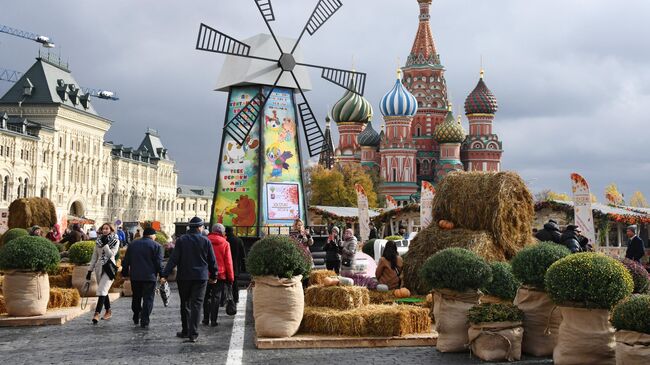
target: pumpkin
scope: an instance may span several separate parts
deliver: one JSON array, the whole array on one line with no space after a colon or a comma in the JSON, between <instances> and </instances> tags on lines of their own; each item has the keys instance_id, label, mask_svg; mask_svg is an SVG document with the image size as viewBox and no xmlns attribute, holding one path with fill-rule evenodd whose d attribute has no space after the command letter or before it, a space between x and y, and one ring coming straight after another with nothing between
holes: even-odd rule
<instances>
[{"instance_id":1,"label":"pumpkin","mask_svg":"<svg viewBox=\"0 0 650 365\"><path fill-rule=\"evenodd\" d=\"M432 294L428 294L426 297L426 302L431 303L433 300Z\"/></svg>"},{"instance_id":2,"label":"pumpkin","mask_svg":"<svg viewBox=\"0 0 650 365\"><path fill-rule=\"evenodd\" d=\"M449 230L454 228L454 223L450 221L444 220L440 220L438 223L438 224L440 228L445 230Z\"/></svg>"},{"instance_id":3,"label":"pumpkin","mask_svg":"<svg viewBox=\"0 0 650 365\"><path fill-rule=\"evenodd\" d=\"M323 280L323 285L326 287L339 285L339 280L336 278L329 277L325 277Z\"/></svg>"},{"instance_id":4,"label":"pumpkin","mask_svg":"<svg viewBox=\"0 0 650 365\"><path fill-rule=\"evenodd\" d=\"M400 288L402 289L395 289L393 293L396 298L405 298L410 297L410 293L409 289L405 288Z\"/></svg>"}]
</instances>

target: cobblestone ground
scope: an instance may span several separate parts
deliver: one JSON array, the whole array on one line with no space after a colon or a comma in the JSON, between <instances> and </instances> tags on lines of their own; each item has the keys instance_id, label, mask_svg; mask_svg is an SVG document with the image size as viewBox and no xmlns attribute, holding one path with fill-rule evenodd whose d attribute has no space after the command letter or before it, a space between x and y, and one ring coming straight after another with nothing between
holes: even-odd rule
<instances>
[{"instance_id":1,"label":"cobblestone ground","mask_svg":"<svg viewBox=\"0 0 650 365\"><path fill-rule=\"evenodd\" d=\"M179 301L174 287L171 306L165 309L157 296L149 331L143 330L131 323L130 298L121 298L113 304L113 318L108 322L101 321L96 327L91 324L92 313L88 313L62 326L0 328L0 358L3 364L208 364L226 364L231 340L233 317L220 315L219 326L215 328L201 326L198 343L191 344L175 337L176 331L180 330ZM248 300L243 350L243 364L356 364L482 364L478 360L470 358L469 354L442 354L431 348L320 349L316 350L256 350L254 344L254 324L252 320L252 304L250 296ZM551 359L528 359L517 364L552 364Z\"/></svg>"}]
</instances>

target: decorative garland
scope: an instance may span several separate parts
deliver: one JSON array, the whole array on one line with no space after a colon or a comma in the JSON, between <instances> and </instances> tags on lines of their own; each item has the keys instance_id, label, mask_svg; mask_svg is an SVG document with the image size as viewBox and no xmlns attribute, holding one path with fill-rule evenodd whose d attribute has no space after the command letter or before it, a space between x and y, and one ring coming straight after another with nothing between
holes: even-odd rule
<instances>
[{"instance_id":1,"label":"decorative garland","mask_svg":"<svg viewBox=\"0 0 650 365\"><path fill-rule=\"evenodd\" d=\"M610 207L629 210L632 214L605 213L597 209L592 209L594 218L595 220L605 218L611 221L622 223L629 225L636 224L650 224L650 215L630 208L609 204ZM537 211L545 208L549 208L556 211L562 211L566 213L572 213L574 208L570 205L554 201L543 201L535 203L535 211ZM634 213L638 214L640 215L635 215Z\"/></svg>"}]
</instances>

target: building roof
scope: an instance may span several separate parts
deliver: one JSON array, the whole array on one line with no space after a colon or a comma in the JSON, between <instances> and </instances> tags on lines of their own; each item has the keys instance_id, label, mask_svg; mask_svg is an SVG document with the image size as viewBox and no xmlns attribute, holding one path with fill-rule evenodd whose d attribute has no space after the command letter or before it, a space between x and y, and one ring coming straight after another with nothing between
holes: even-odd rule
<instances>
[{"instance_id":1,"label":"building roof","mask_svg":"<svg viewBox=\"0 0 650 365\"><path fill-rule=\"evenodd\" d=\"M362 96L347 89L346 92L340 100L335 104L331 110L331 114L334 121L338 123L340 122L344 122L367 123L373 114L372 104ZM355 88L354 83L350 81L349 89L354 90Z\"/></svg>"},{"instance_id":2,"label":"building roof","mask_svg":"<svg viewBox=\"0 0 650 365\"><path fill-rule=\"evenodd\" d=\"M67 66L54 61L52 58L39 57L29 70L18 80L0 100L0 103L18 103L22 101L23 104L50 104L54 103L68 106L77 110L97 115L90 102L89 96L83 93L79 85L70 72ZM25 88L31 86L31 93L26 95Z\"/></svg>"},{"instance_id":3,"label":"building roof","mask_svg":"<svg viewBox=\"0 0 650 365\"><path fill-rule=\"evenodd\" d=\"M434 132L434 140L439 143L462 143L465 138L465 132L459 120L455 121L450 105L445 121L437 126Z\"/></svg>"},{"instance_id":4,"label":"building roof","mask_svg":"<svg viewBox=\"0 0 650 365\"><path fill-rule=\"evenodd\" d=\"M214 194L214 188L212 187L201 186L189 185L184 185L178 184L177 189L177 196L182 197L207 198L212 199Z\"/></svg>"},{"instance_id":5,"label":"building roof","mask_svg":"<svg viewBox=\"0 0 650 365\"><path fill-rule=\"evenodd\" d=\"M476 87L474 89L468 96L465 102L465 110L466 114L495 114L498 108L497 99L491 91L486 85L483 79L483 71L481 71L481 76Z\"/></svg>"},{"instance_id":6,"label":"building roof","mask_svg":"<svg viewBox=\"0 0 650 365\"><path fill-rule=\"evenodd\" d=\"M139 147L137 151L146 151L150 156L154 158L168 160L170 159L166 148L164 147L157 131L153 129L148 128L144 138Z\"/></svg>"},{"instance_id":7,"label":"building roof","mask_svg":"<svg viewBox=\"0 0 650 365\"><path fill-rule=\"evenodd\" d=\"M345 207L323 206L319 206L315 205L308 208L317 212L325 212L340 218L358 218L359 211L357 207ZM381 213L379 210L370 208L369 211L369 217L372 218L377 216Z\"/></svg>"},{"instance_id":8,"label":"building roof","mask_svg":"<svg viewBox=\"0 0 650 365\"><path fill-rule=\"evenodd\" d=\"M414 42L406 63L406 67L429 66L433 65L441 68L440 59L435 46L429 22L430 17L429 8L431 1L427 0L418 0L420 8L419 25Z\"/></svg>"},{"instance_id":9,"label":"building roof","mask_svg":"<svg viewBox=\"0 0 650 365\"><path fill-rule=\"evenodd\" d=\"M322 151L319 157L319 164L323 166L328 169L331 169L334 165L335 161L334 152L335 151L333 143L331 136L331 131L330 127L331 123L331 119L328 111L328 115L326 117L326 127L324 135L326 148Z\"/></svg>"},{"instance_id":10,"label":"building roof","mask_svg":"<svg viewBox=\"0 0 650 365\"><path fill-rule=\"evenodd\" d=\"M401 79L401 70L398 70L398 76L392 89L381 98L380 105L380 110L383 115L388 117L397 116L405 116L412 117L417 113L418 107L417 100L414 95L409 92L403 85Z\"/></svg>"},{"instance_id":11,"label":"building roof","mask_svg":"<svg viewBox=\"0 0 650 365\"><path fill-rule=\"evenodd\" d=\"M379 146L381 139L380 135L376 132L372 126L372 122L370 120L366 125L365 129L357 137L359 145L363 146L374 147Z\"/></svg>"}]
</instances>

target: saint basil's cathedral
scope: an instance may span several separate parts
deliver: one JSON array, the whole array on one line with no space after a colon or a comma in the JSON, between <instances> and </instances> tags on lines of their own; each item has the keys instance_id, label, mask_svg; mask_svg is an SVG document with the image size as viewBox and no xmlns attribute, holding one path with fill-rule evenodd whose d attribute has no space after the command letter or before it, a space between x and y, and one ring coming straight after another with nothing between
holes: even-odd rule
<instances>
[{"instance_id":1,"label":"saint basil's cathedral","mask_svg":"<svg viewBox=\"0 0 650 365\"><path fill-rule=\"evenodd\" d=\"M452 106L447 97L447 90L443 67L435 47L429 22L431 0L417 0L420 8L419 23L416 37L405 66L399 70L393 88L384 95L379 104L384 122L379 133L373 127L371 121L373 114L372 106L365 98L349 91L333 106L326 121L326 137L331 148L320 156L320 164L332 169L333 165L360 164L367 168L378 170L381 178L380 193L392 196L401 205L408 203L413 194L417 194L422 179L436 184L449 172L460 170L475 171L499 171L501 167L502 143L492 129L493 120L497 109L497 101L483 80L483 69L477 85L465 100L465 114L469 122L469 135L462 127L460 114L456 120L452 112ZM338 147L334 148L331 138L330 127L331 119L336 123L339 133Z\"/></svg>"}]
</instances>

